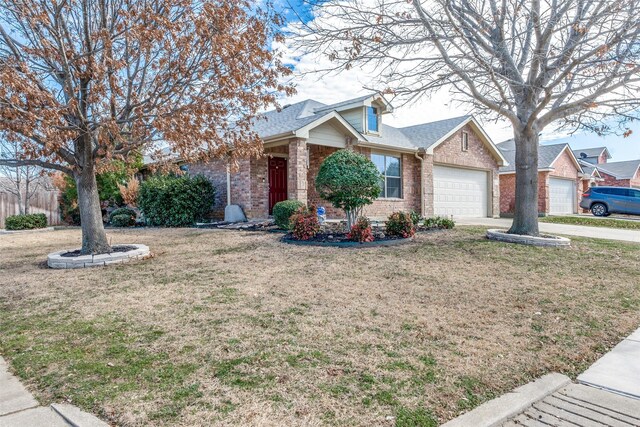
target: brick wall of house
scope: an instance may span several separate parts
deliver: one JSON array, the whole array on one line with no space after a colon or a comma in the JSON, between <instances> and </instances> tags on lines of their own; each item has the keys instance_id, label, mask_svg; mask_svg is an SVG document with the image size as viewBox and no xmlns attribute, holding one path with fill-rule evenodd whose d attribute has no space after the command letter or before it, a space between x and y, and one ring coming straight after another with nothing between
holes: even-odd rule
<instances>
[{"instance_id":1,"label":"brick wall of house","mask_svg":"<svg viewBox=\"0 0 640 427\"><path fill-rule=\"evenodd\" d=\"M547 214L549 210L549 172L539 172L538 177L538 214Z\"/></svg>"},{"instance_id":2,"label":"brick wall of house","mask_svg":"<svg viewBox=\"0 0 640 427\"><path fill-rule=\"evenodd\" d=\"M209 162L189 165L189 174L194 175L202 175L211 181L215 189L215 198L211 213L211 217L216 220L224 218L224 211L227 201L226 168L226 162L222 160L214 160Z\"/></svg>"},{"instance_id":3,"label":"brick wall of house","mask_svg":"<svg viewBox=\"0 0 640 427\"><path fill-rule=\"evenodd\" d=\"M509 174L504 174L499 176L500 194L500 214L508 216L512 215L515 211L515 199L516 177L516 173L511 173ZM538 209L539 213L546 213L549 204L548 199L548 182L549 172L538 172Z\"/></svg>"},{"instance_id":4,"label":"brick wall of house","mask_svg":"<svg viewBox=\"0 0 640 427\"><path fill-rule=\"evenodd\" d=\"M382 154L388 154L401 158L402 178L402 198L398 199L378 199L364 208L364 214L369 217L380 219L386 219L392 212L401 211L409 212L413 210L420 213L420 161L415 158L414 154L398 153L379 151ZM372 152L379 152L369 148L361 147L357 150L369 158Z\"/></svg>"},{"instance_id":5,"label":"brick wall of house","mask_svg":"<svg viewBox=\"0 0 640 427\"><path fill-rule=\"evenodd\" d=\"M515 196L516 176L514 173L500 175L499 179L500 189L500 214L513 214L515 211Z\"/></svg>"},{"instance_id":6,"label":"brick wall of house","mask_svg":"<svg viewBox=\"0 0 640 427\"><path fill-rule=\"evenodd\" d=\"M455 165L486 170L489 172L492 185L489 189L492 200L492 205L490 215L497 216L500 211L500 182L498 174L498 165L497 161L482 141L471 125L468 124L452 135L444 142L434 149L433 158L433 163L444 163L448 165ZM430 184L425 191L427 199L431 201L426 207L432 211L428 214L432 215L433 203L433 176L431 171L426 177L426 182ZM469 143L467 151L462 151L462 132L467 132L469 136L468 139Z\"/></svg>"},{"instance_id":7,"label":"brick wall of house","mask_svg":"<svg viewBox=\"0 0 640 427\"><path fill-rule=\"evenodd\" d=\"M288 145L265 149L263 157L238 160L236 166L231 168L230 172L231 188L231 203L240 205L247 216L255 218L266 217L268 213L268 184L267 157L272 155L288 157ZM222 160L213 160L205 163L191 164L188 172L193 175L202 174L210 180L216 189L215 200L211 215L213 219L220 220L224 218L224 210L227 203L226 162Z\"/></svg>"},{"instance_id":8,"label":"brick wall of house","mask_svg":"<svg viewBox=\"0 0 640 427\"><path fill-rule=\"evenodd\" d=\"M411 154L389 153L401 157L403 195L402 199L379 199L364 208L364 214L369 217L376 218L385 218L393 212L401 210L408 211L413 210L420 211L420 168L419 161ZM331 203L320 198L315 188L315 181L320 165L325 158L337 150L337 148L309 144L309 153L310 159L309 163L307 193L309 205L324 206L327 212L327 217L331 219L345 218L344 211L334 208ZM365 147L354 147L356 151L370 158L372 149Z\"/></svg>"},{"instance_id":9,"label":"brick wall of house","mask_svg":"<svg viewBox=\"0 0 640 427\"><path fill-rule=\"evenodd\" d=\"M538 174L538 209L540 214L548 214L550 209L549 188L549 176L574 179L576 183L576 206L580 199L579 198L582 191L582 181L580 177L579 172L571 158L571 155L565 150L553 164L554 170L549 172L545 171ZM513 214L515 210L515 189L516 181L515 174L504 174L500 176L500 214Z\"/></svg>"},{"instance_id":10,"label":"brick wall of house","mask_svg":"<svg viewBox=\"0 0 640 427\"><path fill-rule=\"evenodd\" d=\"M338 150L338 148L309 144L309 167L307 173L307 199L309 205L325 207L327 218L331 219L344 217L344 213L342 210L334 208L329 202L320 198L315 187L315 179L318 173L320 166L324 159L333 153Z\"/></svg>"},{"instance_id":11,"label":"brick wall of house","mask_svg":"<svg viewBox=\"0 0 640 427\"><path fill-rule=\"evenodd\" d=\"M631 187L631 180L627 179L617 179L613 176L606 173L599 169L600 174L604 181L599 182L597 186L603 186L626 187Z\"/></svg>"}]
</instances>

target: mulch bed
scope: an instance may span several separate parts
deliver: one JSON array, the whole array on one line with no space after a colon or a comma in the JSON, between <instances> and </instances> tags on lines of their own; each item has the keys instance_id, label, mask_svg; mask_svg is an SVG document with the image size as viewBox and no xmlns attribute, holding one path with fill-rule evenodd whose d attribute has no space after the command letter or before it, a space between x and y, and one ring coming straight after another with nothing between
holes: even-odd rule
<instances>
[{"instance_id":1,"label":"mulch bed","mask_svg":"<svg viewBox=\"0 0 640 427\"><path fill-rule=\"evenodd\" d=\"M137 247L129 245L120 245L118 246L112 246L110 254L111 253L119 253L132 251L137 249ZM63 257L77 257L82 256L81 251L80 249L72 251L68 252L67 252L61 255Z\"/></svg>"}]
</instances>

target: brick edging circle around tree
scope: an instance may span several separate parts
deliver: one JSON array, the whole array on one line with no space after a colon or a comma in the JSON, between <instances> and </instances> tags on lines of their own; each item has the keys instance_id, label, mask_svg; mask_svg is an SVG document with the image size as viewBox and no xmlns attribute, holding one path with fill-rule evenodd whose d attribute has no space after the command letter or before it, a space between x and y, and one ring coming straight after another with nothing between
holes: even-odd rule
<instances>
[{"instance_id":1,"label":"brick edging circle around tree","mask_svg":"<svg viewBox=\"0 0 640 427\"><path fill-rule=\"evenodd\" d=\"M126 252L117 252L95 255L84 255L73 257L67 257L62 255L77 250L79 249L63 250L48 254L47 264L50 268L61 269L71 269L104 266L123 263L138 259L145 259L152 256L148 246L140 244L127 244L122 246L131 246L136 248Z\"/></svg>"},{"instance_id":2,"label":"brick edging circle around tree","mask_svg":"<svg viewBox=\"0 0 640 427\"><path fill-rule=\"evenodd\" d=\"M570 246L571 241L568 238L556 236L530 236L526 235L510 234L505 230L493 229L489 229L486 234L487 238L491 240L509 243L514 243L534 246L553 247L563 247Z\"/></svg>"}]
</instances>

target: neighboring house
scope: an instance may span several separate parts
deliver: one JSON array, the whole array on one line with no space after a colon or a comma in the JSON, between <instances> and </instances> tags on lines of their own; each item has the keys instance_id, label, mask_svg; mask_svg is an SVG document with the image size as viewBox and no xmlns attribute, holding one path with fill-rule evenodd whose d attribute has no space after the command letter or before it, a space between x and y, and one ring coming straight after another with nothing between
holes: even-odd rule
<instances>
[{"instance_id":1,"label":"neighboring house","mask_svg":"<svg viewBox=\"0 0 640 427\"><path fill-rule=\"evenodd\" d=\"M596 166L602 178L602 182L598 185L608 186L625 187L640 188L640 160L629 160L631 161L610 162Z\"/></svg>"},{"instance_id":2,"label":"neighboring house","mask_svg":"<svg viewBox=\"0 0 640 427\"><path fill-rule=\"evenodd\" d=\"M571 214L578 212L579 195L583 192L584 181L590 182L591 178L583 169L574 155L568 144L555 144L553 145L540 145L538 152L538 210L541 215ZM500 207L501 215L506 216L513 215L515 208L515 190L516 184L515 161L515 140L508 140L497 145L510 165L500 168Z\"/></svg>"},{"instance_id":3,"label":"neighboring house","mask_svg":"<svg viewBox=\"0 0 640 427\"><path fill-rule=\"evenodd\" d=\"M392 111L392 107L382 96L373 94L330 105L311 100L304 101L265 113L265 120L257 121L255 129L264 141L264 157L240 160L238 170L229 170L222 160L188 166L191 174L201 173L210 178L216 188L215 213L220 216L226 204L239 204L249 218L267 217L277 202L287 199L295 199L307 204L326 207L328 218L339 218L345 215L320 198L315 189L315 179L322 161L336 150L347 148L364 154L376 164L383 175L381 196L371 205L365 207L364 215L377 218L385 217L394 211L416 211L426 216L434 215L490 217L499 215L499 189L498 168L507 164L506 160L472 115L402 128L391 127L383 123L384 116Z\"/></svg>"},{"instance_id":4,"label":"neighboring house","mask_svg":"<svg viewBox=\"0 0 640 427\"><path fill-rule=\"evenodd\" d=\"M594 165L598 165L607 163L607 160L611 158L611 155L606 147L597 147L595 148L590 148L573 150L574 156L582 163L588 163Z\"/></svg>"},{"instance_id":5,"label":"neighboring house","mask_svg":"<svg viewBox=\"0 0 640 427\"><path fill-rule=\"evenodd\" d=\"M598 147L596 148L582 149L573 151L580 164L584 167L596 167L598 175L597 185L606 186L629 187L640 188L640 160L634 160L618 162L607 162L612 157L606 147Z\"/></svg>"}]
</instances>

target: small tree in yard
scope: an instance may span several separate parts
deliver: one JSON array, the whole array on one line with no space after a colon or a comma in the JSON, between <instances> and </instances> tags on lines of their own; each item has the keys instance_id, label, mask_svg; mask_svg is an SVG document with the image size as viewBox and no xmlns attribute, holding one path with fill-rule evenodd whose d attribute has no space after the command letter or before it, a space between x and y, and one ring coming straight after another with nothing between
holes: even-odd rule
<instances>
[{"instance_id":1,"label":"small tree in yard","mask_svg":"<svg viewBox=\"0 0 640 427\"><path fill-rule=\"evenodd\" d=\"M339 150L326 158L321 164L315 184L320 197L332 203L333 206L344 210L347 217L347 227L350 231L352 226L361 215L364 206L372 203L379 196L381 189L380 184L381 176L375 165L367 157L349 150Z\"/></svg>"},{"instance_id":2,"label":"small tree in yard","mask_svg":"<svg viewBox=\"0 0 640 427\"><path fill-rule=\"evenodd\" d=\"M627 121L636 119L640 110L640 0L327 0L316 2L315 19L302 27L300 40L306 52L325 54L334 64L324 71L348 70L356 66L374 69L379 72L379 79L372 84L378 89L409 101L443 88L447 88L455 101L465 103L490 119L504 118L512 125L516 148L516 204L511 234L538 235L538 149L540 132L553 123L571 129L588 129L602 134L613 130L604 120Z\"/></svg>"},{"instance_id":3,"label":"small tree in yard","mask_svg":"<svg viewBox=\"0 0 640 427\"><path fill-rule=\"evenodd\" d=\"M0 128L10 141L20 144L22 157L0 160L0 166L35 166L64 172L76 181L82 230L82 254L111 252L103 225L95 174L109 168L115 160L125 162L145 151L155 153L158 160L163 145L188 163L223 157L232 163L236 158L262 154L262 142L251 126L259 111L271 107L280 93L291 94L294 88L279 81L291 71L280 62L279 53L271 48L271 41L283 41L279 30L283 21L269 2L255 4L247 0L164 0L146 1L124 0L0 0Z\"/></svg>"}]
</instances>

